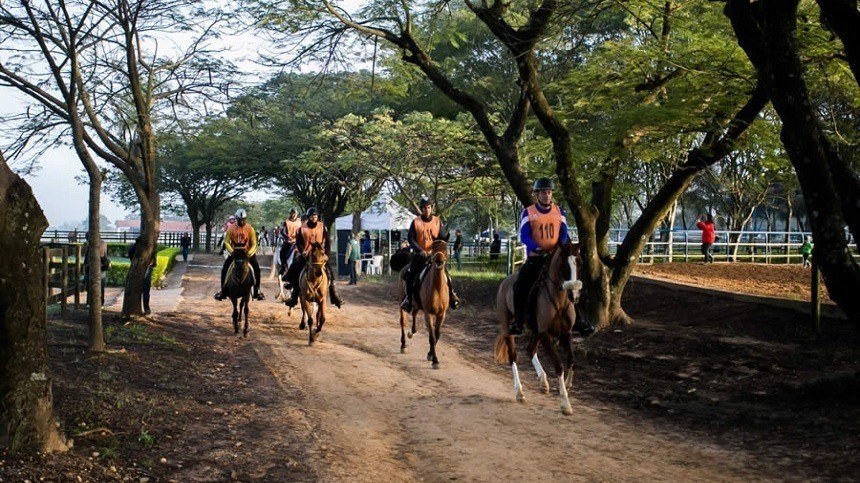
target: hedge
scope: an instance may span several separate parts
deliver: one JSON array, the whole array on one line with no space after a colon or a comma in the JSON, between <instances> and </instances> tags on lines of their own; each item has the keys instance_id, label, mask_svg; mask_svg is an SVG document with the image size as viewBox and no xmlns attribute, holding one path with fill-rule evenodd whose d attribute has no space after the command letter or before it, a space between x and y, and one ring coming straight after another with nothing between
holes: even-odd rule
<instances>
[{"instance_id":1,"label":"hedge","mask_svg":"<svg viewBox=\"0 0 860 483\"><path fill-rule=\"evenodd\" d=\"M176 257L181 253L181 249L177 247L168 247L160 249L157 253L156 262L152 278L152 286L157 287L162 287L166 279L165 275L171 271L176 261ZM107 272L106 286L124 286L130 266L130 261L125 257L131 244L109 244L109 256L117 251L111 251L110 245L121 246L124 250L121 256L125 259L118 261L111 259L111 269ZM114 250L120 250L120 248L114 247Z\"/></svg>"}]
</instances>

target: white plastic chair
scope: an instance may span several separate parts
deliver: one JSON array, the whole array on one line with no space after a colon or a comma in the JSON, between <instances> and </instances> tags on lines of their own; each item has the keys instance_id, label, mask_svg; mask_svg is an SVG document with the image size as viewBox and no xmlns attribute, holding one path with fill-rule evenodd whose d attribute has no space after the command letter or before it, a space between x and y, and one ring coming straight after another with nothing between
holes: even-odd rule
<instances>
[{"instance_id":1,"label":"white plastic chair","mask_svg":"<svg viewBox=\"0 0 860 483\"><path fill-rule=\"evenodd\" d=\"M377 255L372 257L372 258L368 265L368 274L381 275L382 273L382 269L383 255Z\"/></svg>"}]
</instances>

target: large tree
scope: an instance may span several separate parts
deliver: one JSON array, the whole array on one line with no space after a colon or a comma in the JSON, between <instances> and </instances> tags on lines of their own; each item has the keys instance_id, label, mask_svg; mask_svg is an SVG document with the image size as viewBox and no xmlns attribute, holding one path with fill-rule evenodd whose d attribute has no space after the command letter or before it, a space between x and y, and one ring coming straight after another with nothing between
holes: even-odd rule
<instances>
[{"instance_id":1,"label":"large tree","mask_svg":"<svg viewBox=\"0 0 860 483\"><path fill-rule=\"evenodd\" d=\"M123 304L123 315L142 315L141 297L144 277L149 261L155 252L160 220L160 199L156 184L157 124L206 104L202 101L190 102L189 95L214 96L222 86L213 84L213 73L227 80L230 68L200 59L206 47L200 38L212 33L211 24L217 20L217 13L199 11L195 1L139 0L111 0L103 1L63 0L36 4L27 0L0 3L0 24L5 37L0 62L0 81L25 93L41 108L39 123L28 122L21 129L39 133L58 125L66 126L72 134L72 144L88 171L91 185L90 230L92 273L97 272L98 199L102 174L91 158L103 159L126 176L135 193L141 213L141 240L129 271ZM182 48L159 51L159 37L172 36ZM211 19L199 25L187 15L192 12ZM181 34L190 30L202 32L201 36L181 38Z\"/></svg>"},{"instance_id":2,"label":"large tree","mask_svg":"<svg viewBox=\"0 0 860 483\"><path fill-rule=\"evenodd\" d=\"M58 431L54 415L50 373L48 369L45 294L40 236L49 225L29 186L11 171L0 151L0 211L4 214L0 221L0 250L4 255L0 260L0 333L0 447L12 451L53 452L67 449L64 438Z\"/></svg>"},{"instance_id":3,"label":"large tree","mask_svg":"<svg viewBox=\"0 0 860 483\"><path fill-rule=\"evenodd\" d=\"M588 319L601 326L630 320L620 305L623 290L645 242L697 174L723 158L767 102L762 89L743 81L743 67L723 42L701 41L694 48L682 48L677 56L671 39L676 29L684 33L677 45L688 46L690 33L703 22L714 22L702 2L684 10L672 1L655 8L649 3L561 2L550 0L528 5L466 0L464 10L447 1L416 6L406 3L372 2L354 16L328 1L318 11L298 2L289 6L302 9L301 24L315 29L334 43L347 31L386 42L452 101L471 114L502 172L523 205L532 204L530 179L551 169L561 181L559 190L575 218L584 260L582 277L587 287ZM545 86L583 60L601 40L620 38L639 49L645 48L654 55L650 62L626 64L619 59L602 72L608 75L627 69L627 77L607 79L600 84L611 88L624 83L626 104L656 113L667 101L672 107L687 102L686 130L698 133L673 159L681 161L642 211L614 257L609 254L608 235L612 214L613 187L623 166L629 161L631 146L663 125L666 116L638 116L625 125L617 125L609 147L585 176L570 140L582 125L559 112L588 100L568 99L563 92L547 92ZM508 63L501 70L514 74L507 81L509 95L486 96L479 91L487 86L459 78L456 63L435 57L435 31L430 27L448 18L434 13L449 8L472 17L472 24L492 33L493 40L471 54L478 59L491 57ZM548 151L538 160L523 160L520 151L527 123L532 112L549 141ZM724 59L720 68L737 73L711 82L694 82L711 74L714 56ZM632 27L617 28L618 18L625 18ZM606 31L607 22L616 25L615 31ZM627 118L616 115L616 125Z\"/></svg>"},{"instance_id":4,"label":"large tree","mask_svg":"<svg viewBox=\"0 0 860 483\"><path fill-rule=\"evenodd\" d=\"M755 67L758 77L782 122L781 139L799 179L815 240L815 255L831 297L855 323L860 323L860 267L849 251L845 228L849 229L855 240L860 239L860 179L855 164L837 149L820 119L819 105L812 101L801 57L800 33L797 28L799 0L785 2L769 0L754 2L747 0L729 0L724 11L731 21L739 43ZM835 30L845 44L845 54L853 67L857 65L856 33L860 27L856 5L854 1L853 14L848 10L836 25L853 24L851 32ZM835 21L827 6L853 2L821 1L825 16ZM849 88L856 89L857 75L855 69L855 84Z\"/></svg>"}]
</instances>

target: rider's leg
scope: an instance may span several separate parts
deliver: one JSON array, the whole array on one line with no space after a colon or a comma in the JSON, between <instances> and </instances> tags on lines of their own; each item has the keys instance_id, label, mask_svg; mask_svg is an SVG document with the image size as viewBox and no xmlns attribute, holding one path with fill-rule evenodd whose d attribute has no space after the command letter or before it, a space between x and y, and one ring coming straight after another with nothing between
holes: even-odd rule
<instances>
[{"instance_id":1,"label":"rider's leg","mask_svg":"<svg viewBox=\"0 0 860 483\"><path fill-rule=\"evenodd\" d=\"M449 305L452 310L457 309L460 304L460 300L458 295L454 289L453 283L449 273L448 273L446 268L445 272L449 289Z\"/></svg>"},{"instance_id":2,"label":"rider's leg","mask_svg":"<svg viewBox=\"0 0 860 483\"><path fill-rule=\"evenodd\" d=\"M405 297L401 303L400 306L404 311L408 312L412 312L412 304L411 300L412 290L412 269L411 264L404 273L404 277L405 291L406 292Z\"/></svg>"},{"instance_id":3,"label":"rider's leg","mask_svg":"<svg viewBox=\"0 0 860 483\"><path fill-rule=\"evenodd\" d=\"M427 260L426 256L417 253L412 255L409 266L404 278L406 291L406 296L402 302L400 307L405 311L410 313L413 309L413 298L416 291L416 286L419 282L421 272Z\"/></svg>"},{"instance_id":4,"label":"rider's leg","mask_svg":"<svg viewBox=\"0 0 860 483\"><path fill-rule=\"evenodd\" d=\"M535 276L540 269L543 259L540 257L529 256L521 268L513 288L514 294L514 319L509 328L509 332L513 335L523 334L526 323L526 317L528 306L528 299L531 291Z\"/></svg>"},{"instance_id":5,"label":"rider's leg","mask_svg":"<svg viewBox=\"0 0 860 483\"><path fill-rule=\"evenodd\" d=\"M214 298L219 301L224 299L225 297L223 290L227 272L230 265L233 261L232 254L225 259L222 269L220 280L219 291L215 294Z\"/></svg>"},{"instance_id":6,"label":"rider's leg","mask_svg":"<svg viewBox=\"0 0 860 483\"><path fill-rule=\"evenodd\" d=\"M263 300L265 299L264 295L260 292L261 272L259 265L255 254L249 258L249 262L252 266L255 279L254 292L254 298L258 300Z\"/></svg>"},{"instance_id":7,"label":"rider's leg","mask_svg":"<svg viewBox=\"0 0 860 483\"><path fill-rule=\"evenodd\" d=\"M301 271L304 267L305 264L304 257L300 256L297 254L289 270L288 269L287 280L291 287L291 296L285 303L288 307L293 307L297 304L298 300L299 287L298 281Z\"/></svg>"},{"instance_id":8,"label":"rider's leg","mask_svg":"<svg viewBox=\"0 0 860 483\"><path fill-rule=\"evenodd\" d=\"M338 295L336 291L335 282L335 278L332 271L331 267L326 264L325 267L329 281L329 290L332 303L339 308L343 305L343 301Z\"/></svg>"}]
</instances>

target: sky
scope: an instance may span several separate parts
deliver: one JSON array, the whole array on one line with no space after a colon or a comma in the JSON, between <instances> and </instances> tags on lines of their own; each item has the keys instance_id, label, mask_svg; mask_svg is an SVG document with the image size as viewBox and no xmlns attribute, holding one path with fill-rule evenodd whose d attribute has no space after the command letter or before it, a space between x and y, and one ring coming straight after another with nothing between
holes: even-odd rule
<instances>
[{"instance_id":1,"label":"sky","mask_svg":"<svg viewBox=\"0 0 860 483\"><path fill-rule=\"evenodd\" d=\"M55 228L65 224L76 224L82 228L88 212L88 186L79 184L75 177L87 177L83 166L71 147L56 147L40 158L41 169L23 177L32 189L49 222L50 227ZM252 34L245 34L240 36L222 36L221 41L229 51L226 56L244 71L254 78L261 79L260 68L251 61L257 57L259 50L265 50L265 42ZM0 87L0 114L19 113L24 112L28 103L24 95L13 89ZM101 204L101 214L112 222L132 216L130 212L112 201L103 193ZM350 12L356 9L365 2L358 0L343 0L340 4ZM21 173L22 161L9 159L7 155L7 160L14 171ZM250 198L256 202L265 197L255 193ZM7 144L0 131L0 146Z\"/></svg>"}]
</instances>

